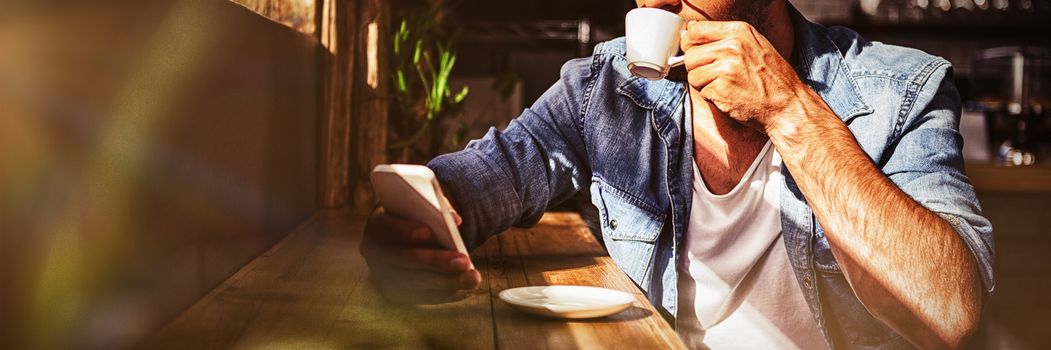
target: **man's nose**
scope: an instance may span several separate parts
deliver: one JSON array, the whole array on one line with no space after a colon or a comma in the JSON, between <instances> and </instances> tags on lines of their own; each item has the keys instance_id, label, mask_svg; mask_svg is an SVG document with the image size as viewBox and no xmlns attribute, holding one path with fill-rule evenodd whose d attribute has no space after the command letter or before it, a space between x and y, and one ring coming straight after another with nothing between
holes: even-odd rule
<instances>
[{"instance_id":1,"label":"man's nose","mask_svg":"<svg viewBox=\"0 0 1051 350\"><path fill-rule=\"evenodd\" d=\"M676 12L680 8L682 4L682 0L643 0L638 2L640 8L658 8L673 12Z\"/></svg>"}]
</instances>

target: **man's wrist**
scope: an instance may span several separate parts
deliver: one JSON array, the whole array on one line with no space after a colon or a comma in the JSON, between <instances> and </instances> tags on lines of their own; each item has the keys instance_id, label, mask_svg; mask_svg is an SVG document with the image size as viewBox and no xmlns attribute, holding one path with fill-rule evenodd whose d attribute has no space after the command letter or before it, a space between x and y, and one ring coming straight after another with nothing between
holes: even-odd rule
<instances>
[{"instance_id":1,"label":"man's wrist","mask_svg":"<svg viewBox=\"0 0 1051 350\"><path fill-rule=\"evenodd\" d=\"M832 137L838 127L845 127L834 112L813 91L805 91L795 102L770 118L764 126L767 135L786 162L803 158L808 154L814 151L814 142Z\"/></svg>"}]
</instances>

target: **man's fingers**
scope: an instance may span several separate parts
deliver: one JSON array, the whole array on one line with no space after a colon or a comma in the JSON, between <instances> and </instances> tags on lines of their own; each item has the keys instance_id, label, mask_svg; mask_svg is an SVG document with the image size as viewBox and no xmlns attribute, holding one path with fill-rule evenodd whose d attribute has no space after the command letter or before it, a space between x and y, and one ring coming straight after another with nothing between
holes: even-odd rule
<instances>
[{"instance_id":1,"label":"man's fingers","mask_svg":"<svg viewBox=\"0 0 1051 350\"><path fill-rule=\"evenodd\" d=\"M455 224L458 226L462 225L463 221L462 217L454 210L451 210L451 213L453 217Z\"/></svg>"},{"instance_id":2,"label":"man's fingers","mask_svg":"<svg viewBox=\"0 0 1051 350\"><path fill-rule=\"evenodd\" d=\"M680 40L681 49L685 52L691 47L710 43L733 37L741 37L745 38L753 36L751 33L753 29L748 23L737 21L691 21L687 26L687 30Z\"/></svg>"},{"instance_id":3,"label":"man's fingers","mask_svg":"<svg viewBox=\"0 0 1051 350\"><path fill-rule=\"evenodd\" d=\"M386 213L381 209L371 215L366 228L367 240L377 240L381 241L411 245L423 245L427 243L433 243L433 232L426 226L417 222L400 218Z\"/></svg>"},{"instance_id":4,"label":"man's fingers","mask_svg":"<svg viewBox=\"0 0 1051 350\"><path fill-rule=\"evenodd\" d=\"M369 242L364 242L360 252L366 257L370 265L387 265L405 269L431 271L438 273L461 273L468 270L471 265L468 255L453 251L423 247L416 247Z\"/></svg>"},{"instance_id":5,"label":"man's fingers","mask_svg":"<svg viewBox=\"0 0 1051 350\"><path fill-rule=\"evenodd\" d=\"M445 205L449 208L453 218L456 226L460 226L462 223L462 219L458 213L455 209L448 197L443 195L444 196L440 196L440 200L444 201Z\"/></svg>"},{"instance_id":6,"label":"man's fingers","mask_svg":"<svg viewBox=\"0 0 1051 350\"><path fill-rule=\"evenodd\" d=\"M728 74L732 68L730 62L719 61L694 69L688 70L688 81L690 85L698 89L703 89L721 76Z\"/></svg>"},{"instance_id":7,"label":"man's fingers","mask_svg":"<svg viewBox=\"0 0 1051 350\"><path fill-rule=\"evenodd\" d=\"M718 59L717 48L709 45L694 46L685 52L684 59L684 65L687 70L690 71L712 64Z\"/></svg>"},{"instance_id":8,"label":"man's fingers","mask_svg":"<svg viewBox=\"0 0 1051 350\"><path fill-rule=\"evenodd\" d=\"M713 81L718 77L714 72L704 69L695 69L688 72L688 81L690 85L696 88L701 89L709 84Z\"/></svg>"},{"instance_id":9,"label":"man's fingers","mask_svg":"<svg viewBox=\"0 0 1051 350\"><path fill-rule=\"evenodd\" d=\"M684 51L685 55L684 64L687 69L691 70L715 63L721 60L731 59L735 59L744 55L744 44L735 38L726 38L718 41L691 47Z\"/></svg>"}]
</instances>

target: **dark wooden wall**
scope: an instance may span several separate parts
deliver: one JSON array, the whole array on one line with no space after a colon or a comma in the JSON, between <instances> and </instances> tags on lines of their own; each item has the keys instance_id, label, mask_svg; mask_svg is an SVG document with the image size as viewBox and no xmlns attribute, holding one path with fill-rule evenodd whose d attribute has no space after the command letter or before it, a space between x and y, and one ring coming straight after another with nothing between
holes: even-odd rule
<instances>
[{"instance_id":1,"label":"dark wooden wall","mask_svg":"<svg viewBox=\"0 0 1051 350\"><path fill-rule=\"evenodd\" d=\"M327 52L315 37L292 30L228 1L176 0L171 1L41 2L6 11L0 25L0 323L0 348L125 348L172 318L306 219L317 208L323 82L319 58Z\"/></svg>"}]
</instances>

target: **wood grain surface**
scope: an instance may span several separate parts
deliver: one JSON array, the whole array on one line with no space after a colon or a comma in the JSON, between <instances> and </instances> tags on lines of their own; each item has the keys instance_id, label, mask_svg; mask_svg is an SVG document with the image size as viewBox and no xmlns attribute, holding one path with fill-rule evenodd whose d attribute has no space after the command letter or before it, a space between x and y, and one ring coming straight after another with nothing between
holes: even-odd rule
<instances>
[{"instance_id":1,"label":"wood grain surface","mask_svg":"<svg viewBox=\"0 0 1051 350\"><path fill-rule=\"evenodd\" d=\"M648 349L684 348L674 332L648 302L643 294L607 256L576 214L548 213L535 228L510 230L492 239L471 254L484 279L482 287L465 300L438 305L418 306L394 305L385 301L367 281L367 268L357 251L364 220L345 211L319 211L284 240L246 266L140 346L153 349L278 348L377 348L552 349L599 348ZM512 309L496 296L500 291L512 287L560 284L600 286L634 293L637 302L627 311L605 318L571 321L529 316Z\"/></svg>"}]
</instances>

